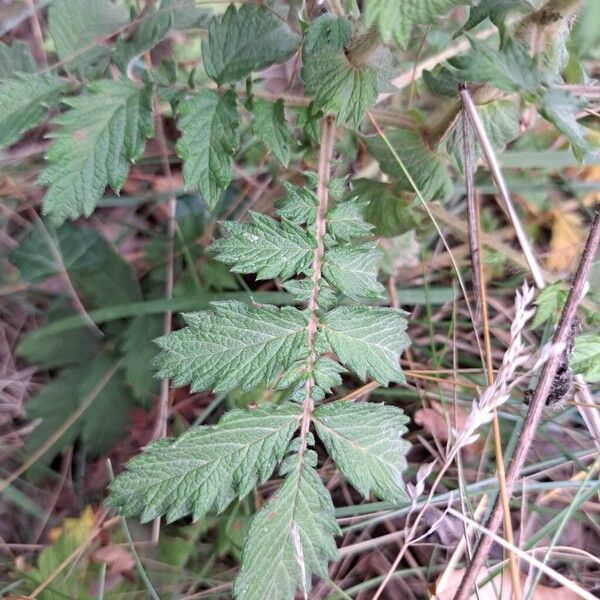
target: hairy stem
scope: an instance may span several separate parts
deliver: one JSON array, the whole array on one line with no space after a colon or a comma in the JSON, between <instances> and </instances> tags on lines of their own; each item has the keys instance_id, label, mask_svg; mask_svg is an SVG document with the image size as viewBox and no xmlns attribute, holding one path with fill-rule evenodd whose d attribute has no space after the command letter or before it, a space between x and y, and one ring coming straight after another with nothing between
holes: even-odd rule
<instances>
[{"instance_id":1,"label":"hairy stem","mask_svg":"<svg viewBox=\"0 0 600 600\"><path fill-rule=\"evenodd\" d=\"M305 387L304 409L300 433L302 441L301 452L305 450L307 445L307 435L310 425L314 404L312 397L314 385L314 367L316 359L315 338L319 322L318 315L318 297L322 275L322 265L324 253L324 238L326 231L326 214L328 206L328 193L330 173L330 166L335 136L334 117L326 116L323 121L318 169L319 181L317 191L318 201L315 228L316 247L312 263L312 288L308 304L309 320L307 331L307 344L309 353L307 365L308 377Z\"/></svg>"},{"instance_id":2,"label":"hairy stem","mask_svg":"<svg viewBox=\"0 0 600 600\"><path fill-rule=\"evenodd\" d=\"M536 389L528 410L520 437L515 448L514 454L506 475L506 493L509 499L513 492L536 432L547 397L551 389L557 370L562 359L561 355L555 355L545 363ZM596 215L564 308L552 341L553 344L562 344L566 341L572 330L572 325L592 265L600 244L600 210ZM466 600L470 595L478 574L488 555L494 540L490 535L484 535L481 539L461 583L454 600ZM502 520L503 509L498 497L486 526L488 531L495 534Z\"/></svg>"}]
</instances>

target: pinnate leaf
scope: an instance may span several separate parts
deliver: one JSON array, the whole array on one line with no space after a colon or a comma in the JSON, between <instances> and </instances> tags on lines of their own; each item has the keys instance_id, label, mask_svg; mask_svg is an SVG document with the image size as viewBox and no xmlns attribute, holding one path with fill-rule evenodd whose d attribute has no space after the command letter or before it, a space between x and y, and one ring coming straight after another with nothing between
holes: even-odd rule
<instances>
[{"instance_id":1,"label":"pinnate leaf","mask_svg":"<svg viewBox=\"0 0 600 600\"><path fill-rule=\"evenodd\" d=\"M392 502L405 501L407 497L405 492L402 474L407 466L405 457L410 445L403 437L407 430L406 425L408 418L401 409L381 404L363 403L354 403L346 401L338 401L317 407L314 413L314 420L318 436L323 441L328 453L349 482L366 498L372 493L384 500Z\"/></svg>"},{"instance_id":2,"label":"pinnate leaf","mask_svg":"<svg viewBox=\"0 0 600 600\"><path fill-rule=\"evenodd\" d=\"M301 227L285 219L279 222L267 216L250 211L251 223L227 221L222 224L228 236L214 242L211 248L217 260L229 264L234 272L247 273L256 272L259 279L270 279L278 276L287 279L309 267L314 253L315 242Z\"/></svg>"},{"instance_id":3,"label":"pinnate leaf","mask_svg":"<svg viewBox=\"0 0 600 600\"><path fill-rule=\"evenodd\" d=\"M226 414L216 426L204 426L192 428L176 440L161 440L150 445L127 465L126 471L114 480L110 487L110 505L120 507L124 516L140 514L144 522L165 514L170 522L191 514L196 521L212 510L222 512L234 498L245 496L258 484L267 480L282 459L302 414L302 407L288 403L278 408L269 407L250 410L233 410Z\"/></svg>"},{"instance_id":4,"label":"pinnate leaf","mask_svg":"<svg viewBox=\"0 0 600 600\"><path fill-rule=\"evenodd\" d=\"M40 124L46 116L49 108L57 103L60 95L67 87L66 81L48 74L13 73L11 78L4 83L0 85L0 148L7 147L19 140L22 134Z\"/></svg>"},{"instance_id":5,"label":"pinnate leaf","mask_svg":"<svg viewBox=\"0 0 600 600\"><path fill-rule=\"evenodd\" d=\"M228 91L222 96L213 90L203 89L182 103L179 108L178 126L183 134L177 144L178 155L183 159L183 176L186 188L198 187L210 209L214 209L224 190L231 182L232 158L239 145L240 139L238 130L240 121L236 106L236 96L232 91Z\"/></svg>"},{"instance_id":6,"label":"pinnate leaf","mask_svg":"<svg viewBox=\"0 0 600 600\"><path fill-rule=\"evenodd\" d=\"M238 11L232 3L223 15L214 17L209 24L208 39L202 43L203 60L207 74L218 84L236 82L248 76L251 72L261 70L275 63L283 62L292 56L299 44L299 36L292 31L286 23L265 6L253 4L243 4Z\"/></svg>"},{"instance_id":7,"label":"pinnate leaf","mask_svg":"<svg viewBox=\"0 0 600 600\"><path fill-rule=\"evenodd\" d=\"M405 332L407 324L404 311L390 308L362 306L341 306L327 313L320 322L317 340L319 350L323 352L332 351L337 355L341 363L353 371L364 381L370 376L382 385L388 385L390 381L403 382L404 377L399 364L400 354L409 344L409 339Z\"/></svg>"},{"instance_id":8,"label":"pinnate leaf","mask_svg":"<svg viewBox=\"0 0 600 600\"><path fill-rule=\"evenodd\" d=\"M278 308L270 306L232 301L212 303L212 310L186 314L184 318L188 326L156 341L163 351L157 358L158 376L171 378L175 387L191 384L192 392L211 389L218 392L231 390L238 386L244 391L249 390L260 383L272 381L277 374L297 360L307 356L306 332L307 318L301 311L290 307Z\"/></svg>"},{"instance_id":9,"label":"pinnate leaf","mask_svg":"<svg viewBox=\"0 0 600 600\"><path fill-rule=\"evenodd\" d=\"M234 586L236 600L291 600L298 588L306 595L310 589L312 573L327 577L327 562L337 556L334 536L340 533L334 515L334 509L330 495L312 466L308 464L308 456L298 457L295 465L277 492L253 519L243 553L241 569Z\"/></svg>"},{"instance_id":10,"label":"pinnate leaf","mask_svg":"<svg viewBox=\"0 0 600 600\"><path fill-rule=\"evenodd\" d=\"M284 109L284 105L281 99L274 103L263 99L256 99L254 103L252 111L253 115L252 130L253 135L265 144L270 151L284 167L288 166L291 154L291 148L294 144L294 139L289 125L285 119Z\"/></svg>"},{"instance_id":11,"label":"pinnate leaf","mask_svg":"<svg viewBox=\"0 0 600 600\"><path fill-rule=\"evenodd\" d=\"M81 216L90 216L109 184L118 194L127 176L130 164L144 154L145 140L153 134L153 123L151 93L150 88L138 88L126 79L113 81L103 80L90 84L88 93L64 101L71 108L53 121L62 127L52 134L54 140L47 153L49 164L39 178L39 183L48 187L43 206L44 213L49 214L53 222L61 223L68 218L75 219Z\"/></svg>"},{"instance_id":12,"label":"pinnate leaf","mask_svg":"<svg viewBox=\"0 0 600 600\"><path fill-rule=\"evenodd\" d=\"M325 254L323 265L323 275L329 283L353 300L380 298L385 290L384 286L377 281L378 265L381 259L381 253L376 244L369 243L358 245L347 245L337 246L328 250Z\"/></svg>"}]
</instances>

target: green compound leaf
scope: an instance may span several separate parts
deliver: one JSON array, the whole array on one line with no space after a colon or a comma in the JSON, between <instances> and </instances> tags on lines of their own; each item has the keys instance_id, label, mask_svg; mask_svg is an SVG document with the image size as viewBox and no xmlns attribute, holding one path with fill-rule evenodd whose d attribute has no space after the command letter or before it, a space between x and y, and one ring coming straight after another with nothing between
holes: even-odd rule
<instances>
[{"instance_id":1,"label":"green compound leaf","mask_svg":"<svg viewBox=\"0 0 600 600\"><path fill-rule=\"evenodd\" d=\"M408 171L426 201L434 199L448 199L453 191L453 184L446 167L440 155L430 150L416 132L399 129L390 129L385 132L387 138ZM394 178L401 189L414 193L414 189L407 177L384 141L380 136L363 138L370 152L379 163L382 170L388 175Z\"/></svg>"},{"instance_id":2,"label":"green compound leaf","mask_svg":"<svg viewBox=\"0 0 600 600\"><path fill-rule=\"evenodd\" d=\"M354 237L362 237L370 234L373 227L373 225L365 221L363 216L368 204L366 201L353 198L346 201L339 203L331 210L327 213L327 231L335 238L342 241L349 241Z\"/></svg>"},{"instance_id":3,"label":"green compound leaf","mask_svg":"<svg viewBox=\"0 0 600 600\"><path fill-rule=\"evenodd\" d=\"M283 180L282 184L286 192L286 196L275 203L277 209L276 213L280 216L298 225L313 224L316 218L316 212L318 204L318 199L315 193L311 190L307 188L301 188Z\"/></svg>"},{"instance_id":4,"label":"green compound leaf","mask_svg":"<svg viewBox=\"0 0 600 600\"><path fill-rule=\"evenodd\" d=\"M280 222L262 214L250 211L251 223L245 223L226 221L222 225L228 236L213 242L211 249L216 259L230 265L233 272L246 273L256 272L258 279L270 279L276 277L287 279L309 267L317 244L302 228L285 219Z\"/></svg>"},{"instance_id":5,"label":"green compound leaf","mask_svg":"<svg viewBox=\"0 0 600 600\"><path fill-rule=\"evenodd\" d=\"M256 99L254 103L252 111L253 115L252 130L253 135L265 144L268 149L284 167L288 166L291 155L291 149L296 144L290 126L285 119L283 99L278 100L274 103L263 99Z\"/></svg>"},{"instance_id":6,"label":"green compound leaf","mask_svg":"<svg viewBox=\"0 0 600 600\"><path fill-rule=\"evenodd\" d=\"M318 436L323 441L328 453L351 484L366 498L372 493L384 500L392 502L401 502L407 500L402 474L407 466L406 455L411 445L402 437L407 431L406 424L409 419L400 408L379 404L338 401L317 407L314 413L314 420Z\"/></svg>"},{"instance_id":7,"label":"green compound leaf","mask_svg":"<svg viewBox=\"0 0 600 600\"><path fill-rule=\"evenodd\" d=\"M0 148L4 148L18 141L22 134L43 122L48 112L48 109L57 103L60 95L68 86L66 81L52 75L43 74L13 73L10 79L0 85Z\"/></svg>"},{"instance_id":8,"label":"green compound leaf","mask_svg":"<svg viewBox=\"0 0 600 600\"><path fill-rule=\"evenodd\" d=\"M308 353L306 339L307 317L303 312L291 307L278 308L270 306L231 301L212 303L212 310L186 314L184 318L188 326L169 335L158 339L157 343L164 351L155 359L159 368L158 377L172 378L175 386L191 385L192 392L212 389L216 392L225 392L239 386L244 392L263 382L271 382L281 370L285 369L295 361L306 357Z\"/></svg>"},{"instance_id":9,"label":"green compound leaf","mask_svg":"<svg viewBox=\"0 0 600 600\"><path fill-rule=\"evenodd\" d=\"M575 340L573 352L571 359L571 364L573 371L577 374L581 374L588 383L596 383L600 381L600 335L588 334L576 336Z\"/></svg>"},{"instance_id":10,"label":"green compound leaf","mask_svg":"<svg viewBox=\"0 0 600 600\"><path fill-rule=\"evenodd\" d=\"M209 24L208 37L202 44L202 51L205 69L209 77L219 84L236 82L244 78L254 71L261 70L275 63L282 63L292 56L298 47L300 39L283 20L264 6L253 4L243 4L238 11L232 3L223 15L214 17Z\"/></svg>"},{"instance_id":11,"label":"green compound leaf","mask_svg":"<svg viewBox=\"0 0 600 600\"><path fill-rule=\"evenodd\" d=\"M326 251L323 266L323 274L327 282L353 300L381 298L385 290L384 286L377 281L378 267L382 254L376 244L368 243L355 246L349 245L337 246Z\"/></svg>"},{"instance_id":12,"label":"green compound leaf","mask_svg":"<svg viewBox=\"0 0 600 600\"><path fill-rule=\"evenodd\" d=\"M49 187L44 200L43 210L56 223L61 223L68 218L74 219L84 216L90 216L109 184L118 194L128 174L131 162L139 158L144 152L146 138L152 136L154 131L152 111L151 89L137 87L127 80L110 81L102 80L89 85L89 93L64 100L70 109L56 118L54 122L62 127L51 135L54 140L47 153L49 164L38 179L39 183Z\"/></svg>"},{"instance_id":13,"label":"green compound leaf","mask_svg":"<svg viewBox=\"0 0 600 600\"><path fill-rule=\"evenodd\" d=\"M593 146L586 138L586 130L577 120L577 114L585 104L580 101L567 91L558 89L549 89L542 92L540 113L557 128L559 132L567 137L571 143L573 152L578 161L582 162L588 153L594 150Z\"/></svg>"},{"instance_id":14,"label":"green compound leaf","mask_svg":"<svg viewBox=\"0 0 600 600\"><path fill-rule=\"evenodd\" d=\"M300 457L278 491L252 520L242 558L241 569L234 585L234 592L237 600L290 600L299 588L306 596L311 587L311 578L313 573L323 577L327 577L327 562L338 557L334 538L340 531L335 519L333 506L330 495L314 469L307 464L308 457Z\"/></svg>"},{"instance_id":15,"label":"green compound leaf","mask_svg":"<svg viewBox=\"0 0 600 600\"><path fill-rule=\"evenodd\" d=\"M9 46L0 41L0 80L4 81L14 78L17 73L35 73L36 69L36 65L28 46L24 41L16 40Z\"/></svg>"},{"instance_id":16,"label":"green compound leaf","mask_svg":"<svg viewBox=\"0 0 600 600\"><path fill-rule=\"evenodd\" d=\"M48 14L48 27L56 49L61 61L65 62L68 71L86 79L94 79L102 75L109 65L110 46L98 42L103 38L110 37L119 31L129 21L128 12L124 5L114 3L109 0L56 0L51 3Z\"/></svg>"},{"instance_id":17,"label":"green compound leaf","mask_svg":"<svg viewBox=\"0 0 600 600\"><path fill-rule=\"evenodd\" d=\"M233 162L232 158L240 143L239 131L240 119L236 106L236 96L232 91L228 91L222 96L212 90L204 89L180 104L178 127L183 134L177 144L177 153L183 160L183 176L186 187L191 188L198 187L210 209L214 209L224 190L230 183Z\"/></svg>"},{"instance_id":18,"label":"green compound leaf","mask_svg":"<svg viewBox=\"0 0 600 600\"><path fill-rule=\"evenodd\" d=\"M169 523L190 514L196 521L212 510L221 512L237 497L244 497L257 485L267 480L283 457L302 414L301 406L288 403L277 408L270 407L251 410L231 410L214 426L193 427L176 440L162 440L147 446L143 453L128 463L126 471L110 484L110 506L120 507L124 516L141 514L142 521L146 522L165 514Z\"/></svg>"},{"instance_id":19,"label":"green compound leaf","mask_svg":"<svg viewBox=\"0 0 600 600\"><path fill-rule=\"evenodd\" d=\"M469 4L469 0L364 0L363 17L367 28L376 23L382 39L387 43L394 39L401 48L405 47L409 40L413 26L417 24L426 24L435 22L457 5Z\"/></svg>"},{"instance_id":20,"label":"green compound leaf","mask_svg":"<svg viewBox=\"0 0 600 600\"><path fill-rule=\"evenodd\" d=\"M398 309L362 306L337 307L325 315L320 323L317 339L319 350L323 352L332 351L337 355L341 363L357 374L363 381L370 377L386 387L390 381L403 383L405 379L400 367L399 362L401 353L410 343L405 331L407 324L404 311Z\"/></svg>"}]
</instances>

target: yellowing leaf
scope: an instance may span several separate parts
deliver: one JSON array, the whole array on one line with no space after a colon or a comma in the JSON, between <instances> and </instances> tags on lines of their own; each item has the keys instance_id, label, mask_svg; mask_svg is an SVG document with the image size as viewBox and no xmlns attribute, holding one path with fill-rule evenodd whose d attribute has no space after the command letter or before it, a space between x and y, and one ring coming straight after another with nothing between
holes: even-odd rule
<instances>
[{"instance_id":1,"label":"yellowing leaf","mask_svg":"<svg viewBox=\"0 0 600 600\"><path fill-rule=\"evenodd\" d=\"M590 183L600 183L600 163L595 165L591 165L583 170L580 176L581 180ZM595 190L585 196L582 201L583 205L587 207L593 207L596 203L600 203L600 191ZM600 142L599 138L598 142Z\"/></svg>"},{"instance_id":2,"label":"yellowing leaf","mask_svg":"<svg viewBox=\"0 0 600 600\"><path fill-rule=\"evenodd\" d=\"M554 216L550 245L550 250L546 260L546 264L549 269L555 271L569 271L573 269L580 254L582 249L582 245L585 239L585 230L583 226L581 217L575 213L561 213L557 212Z\"/></svg>"}]
</instances>

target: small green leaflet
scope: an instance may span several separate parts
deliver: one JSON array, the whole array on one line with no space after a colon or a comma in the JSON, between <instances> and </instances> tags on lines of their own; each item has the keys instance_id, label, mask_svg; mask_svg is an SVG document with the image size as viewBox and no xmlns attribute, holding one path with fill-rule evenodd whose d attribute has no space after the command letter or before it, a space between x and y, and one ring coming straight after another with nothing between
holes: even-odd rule
<instances>
[{"instance_id":1,"label":"small green leaflet","mask_svg":"<svg viewBox=\"0 0 600 600\"><path fill-rule=\"evenodd\" d=\"M379 70L374 61L353 66L340 44L345 41L345 34L334 34L324 37L322 33L330 28L334 32L339 29L332 17L325 15L311 23L306 36L308 43L303 49L303 65L301 73L307 95L314 96L314 103L316 108L336 115L336 123L342 124L350 120L354 128L358 127L366 110L373 106L378 94L378 84ZM328 24L325 28L323 21ZM316 28L318 35L314 33Z\"/></svg>"},{"instance_id":2,"label":"small green leaflet","mask_svg":"<svg viewBox=\"0 0 600 600\"><path fill-rule=\"evenodd\" d=\"M536 301L537 309L531 328L535 329L549 320L553 324L556 320L560 310L562 310L568 295L568 290L563 283L559 282L548 286L541 290Z\"/></svg>"},{"instance_id":3,"label":"small green leaflet","mask_svg":"<svg viewBox=\"0 0 600 600\"><path fill-rule=\"evenodd\" d=\"M309 268L317 242L300 227L282 217L281 223L263 214L250 211L251 222L249 224L230 221L226 221L222 225L228 236L213 242L211 249L216 259L230 265L233 272L248 273L256 272L258 279L271 279L278 276L285 280Z\"/></svg>"},{"instance_id":4,"label":"small green leaflet","mask_svg":"<svg viewBox=\"0 0 600 600\"><path fill-rule=\"evenodd\" d=\"M232 301L212 303L212 310L183 315L188 326L156 341L163 351L155 361L159 368L158 377L172 379L175 386L191 385L192 392L212 389L216 392L229 391L239 386L244 392L261 383L272 381L277 374L297 360L307 356L306 330L308 322L305 313L291 307L278 308L270 306Z\"/></svg>"},{"instance_id":5,"label":"small green leaflet","mask_svg":"<svg viewBox=\"0 0 600 600\"><path fill-rule=\"evenodd\" d=\"M286 192L286 196L275 203L277 210L277 214L298 225L313 224L316 218L316 211L318 204L318 199L315 193L311 190L305 187L300 188L283 180L282 184Z\"/></svg>"},{"instance_id":6,"label":"small green leaflet","mask_svg":"<svg viewBox=\"0 0 600 600\"><path fill-rule=\"evenodd\" d=\"M578 111L585 105L566 90L554 89L550 88L542 93L540 110L541 114L557 128L559 132L566 136L571 143L573 152L578 161L582 162L588 153L594 150L593 146L586 138L586 129L578 123L576 116Z\"/></svg>"},{"instance_id":7,"label":"small green leaflet","mask_svg":"<svg viewBox=\"0 0 600 600\"><path fill-rule=\"evenodd\" d=\"M353 300L368 299L376 299L381 297L385 290L384 286L377 281L378 267L382 255L377 245L372 243L367 243L359 245L344 245L331 248L326 251L323 266L323 274L327 282Z\"/></svg>"},{"instance_id":8,"label":"small green leaflet","mask_svg":"<svg viewBox=\"0 0 600 600\"><path fill-rule=\"evenodd\" d=\"M296 144L290 127L285 118L283 100L279 99L275 103L261 99L255 99L253 105L252 112L253 116L252 127L252 132L255 137L263 142L274 156L284 167L288 166L291 155L291 148Z\"/></svg>"},{"instance_id":9,"label":"small green leaflet","mask_svg":"<svg viewBox=\"0 0 600 600\"><path fill-rule=\"evenodd\" d=\"M434 199L447 199L452 194L453 184L447 169L438 153L431 151L416 132L400 129L390 129L385 132L387 138L403 163L426 201ZM379 136L363 138L369 150L378 162L385 173L394 178L401 189L414 193L414 189L404 172L383 140Z\"/></svg>"},{"instance_id":10,"label":"small green leaflet","mask_svg":"<svg viewBox=\"0 0 600 600\"><path fill-rule=\"evenodd\" d=\"M14 78L17 73L35 73L36 69L36 65L28 46L24 41L16 40L9 46L0 41L0 81L4 81Z\"/></svg>"},{"instance_id":11,"label":"small green leaflet","mask_svg":"<svg viewBox=\"0 0 600 600\"><path fill-rule=\"evenodd\" d=\"M237 497L244 497L257 485L267 480L283 457L302 414L302 407L288 403L276 408L269 407L251 410L231 410L216 425L191 428L176 440L161 440L148 446L143 453L128 463L126 471L110 484L110 505L121 508L123 516L141 514L142 521L146 522L166 513L168 523L191 514L196 521L212 510L221 512Z\"/></svg>"},{"instance_id":12,"label":"small green leaflet","mask_svg":"<svg viewBox=\"0 0 600 600\"><path fill-rule=\"evenodd\" d=\"M469 17L467 21L464 25L454 36L456 38L464 31L468 31L472 29L487 18L498 27L503 27L505 18L509 12L529 12L534 10L535 8L529 0L482 0L479 4L469 9Z\"/></svg>"},{"instance_id":13,"label":"small green leaflet","mask_svg":"<svg viewBox=\"0 0 600 600\"><path fill-rule=\"evenodd\" d=\"M173 17L172 12L164 10L162 4L157 10L156 6L149 5L150 9L144 14L142 20L128 37L127 41L121 38L117 40L115 49L113 55L113 59L123 73L126 72L129 62L136 57L151 49L166 36L173 24Z\"/></svg>"},{"instance_id":14,"label":"small green leaflet","mask_svg":"<svg viewBox=\"0 0 600 600\"><path fill-rule=\"evenodd\" d=\"M575 338L573 353L571 359L571 367L576 374L581 374L588 383L596 383L600 381L600 335L596 334L582 334Z\"/></svg>"},{"instance_id":15,"label":"small green leaflet","mask_svg":"<svg viewBox=\"0 0 600 600\"><path fill-rule=\"evenodd\" d=\"M130 163L140 157L145 150L145 139L153 135L154 130L150 89L137 87L126 79L113 81L103 80L89 85L89 93L63 100L71 108L53 121L62 127L52 134L54 140L47 153L48 165L39 178L38 182L49 187L44 200L43 211L51 217L52 221L59 224L68 218L74 219L84 216L90 216L109 184L118 194L128 174Z\"/></svg>"},{"instance_id":16,"label":"small green leaflet","mask_svg":"<svg viewBox=\"0 0 600 600\"><path fill-rule=\"evenodd\" d=\"M405 48L409 40L413 25L433 23L457 5L468 4L469 0L364 0L363 17L367 28L376 23L382 39L386 44L394 39L400 48Z\"/></svg>"},{"instance_id":17,"label":"small green leaflet","mask_svg":"<svg viewBox=\"0 0 600 600\"><path fill-rule=\"evenodd\" d=\"M40 124L45 118L49 109L57 103L61 93L67 89L68 83L64 80L48 74L13 73L11 78L4 83L0 85L0 148L7 147L19 140L23 133Z\"/></svg>"},{"instance_id":18,"label":"small green leaflet","mask_svg":"<svg viewBox=\"0 0 600 600\"><path fill-rule=\"evenodd\" d=\"M328 212L326 221L327 231L335 238L342 241L349 241L354 237L368 236L373 228L373 226L365 221L363 215L368 205L366 201L353 198L339 203L332 209Z\"/></svg>"},{"instance_id":19,"label":"small green leaflet","mask_svg":"<svg viewBox=\"0 0 600 600\"><path fill-rule=\"evenodd\" d=\"M103 38L112 36L129 21L128 12L124 5L114 3L109 0L55 0L51 3L48 13L48 27L56 49L61 61L65 62L68 70L85 79L94 79L102 75L109 63L110 47L98 42Z\"/></svg>"},{"instance_id":20,"label":"small green leaflet","mask_svg":"<svg viewBox=\"0 0 600 600\"><path fill-rule=\"evenodd\" d=\"M118 359L115 355L99 354L94 358L65 369L27 403L27 416L32 420L41 419L41 421L28 437L27 448L29 453L33 453L46 443L90 394L97 393L91 404L77 421L59 438L50 447L40 460L44 464L49 464L62 449L72 444L79 437L88 453L95 457L107 452L115 442L123 437L129 423L129 411L133 404L118 373L114 374L100 389L96 389L101 381Z\"/></svg>"},{"instance_id":21,"label":"small green leaflet","mask_svg":"<svg viewBox=\"0 0 600 600\"><path fill-rule=\"evenodd\" d=\"M282 287L295 296L295 301L307 303L311 295L312 287L312 279L308 276L312 273L307 272L307 277L303 279L292 279L282 283ZM337 292L322 279L319 286L318 301L318 305L320 309L328 309L337 305Z\"/></svg>"},{"instance_id":22,"label":"small green leaflet","mask_svg":"<svg viewBox=\"0 0 600 600\"><path fill-rule=\"evenodd\" d=\"M163 332L163 320L161 315L142 315L134 317L122 331L119 348L123 354L123 361L122 365L125 377L125 382L130 386L134 396L143 405L150 408L158 388L158 382L153 376L152 361L156 354L156 346L151 342Z\"/></svg>"},{"instance_id":23,"label":"small green leaflet","mask_svg":"<svg viewBox=\"0 0 600 600\"><path fill-rule=\"evenodd\" d=\"M366 203L365 219L374 226L374 233L379 236L386 237L393 237L415 228L418 223L418 215L410 208L410 203L403 192L392 184L368 179L358 179L353 182L353 193Z\"/></svg>"},{"instance_id":24,"label":"small green leaflet","mask_svg":"<svg viewBox=\"0 0 600 600\"><path fill-rule=\"evenodd\" d=\"M497 50L487 43L481 42L475 38L468 36L473 49L470 53L450 59L448 63L457 70L456 76L462 80L474 82L488 82L494 86L506 91L535 92L540 84L539 70L527 47L520 41L511 37L506 38L501 49Z\"/></svg>"},{"instance_id":25,"label":"small green leaflet","mask_svg":"<svg viewBox=\"0 0 600 600\"><path fill-rule=\"evenodd\" d=\"M492 146L499 151L503 150L506 144L518 137L520 130L519 124L521 113L520 107L513 100L500 98L477 106L477 110ZM463 126L463 113L461 112L450 129L445 135L446 147L447 152L453 157L460 171L464 171L463 159L464 155ZM479 152L479 148L472 125L468 120L468 147L470 151L471 164L475 165Z\"/></svg>"},{"instance_id":26,"label":"small green leaflet","mask_svg":"<svg viewBox=\"0 0 600 600\"><path fill-rule=\"evenodd\" d=\"M407 501L402 474L407 466L405 456L411 446L403 437L407 430L406 425L408 418L401 409L381 404L363 403L354 403L347 401L337 401L317 407L314 413L314 420L318 436L323 441L328 453L351 484L367 499L372 492L381 499L393 502Z\"/></svg>"},{"instance_id":27,"label":"small green leaflet","mask_svg":"<svg viewBox=\"0 0 600 600\"><path fill-rule=\"evenodd\" d=\"M286 22L264 6L253 4L243 4L238 11L232 3L223 15L214 17L209 24L208 39L202 41L202 52L205 68L209 77L219 84L232 83L241 80L255 71L261 70L275 63L282 63L293 55L299 44L299 36L290 30Z\"/></svg>"},{"instance_id":28,"label":"small green leaflet","mask_svg":"<svg viewBox=\"0 0 600 600\"><path fill-rule=\"evenodd\" d=\"M214 209L224 190L231 182L232 158L240 143L239 131L240 119L236 106L236 95L230 90L221 96L213 90L203 89L180 104L178 126L183 134L177 144L178 155L183 159L183 176L186 188L198 187L210 209Z\"/></svg>"},{"instance_id":29,"label":"small green leaflet","mask_svg":"<svg viewBox=\"0 0 600 600\"><path fill-rule=\"evenodd\" d=\"M391 308L360 306L343 306L330 311L321 319L317 337L318 350L322 352L333 351L337 356L341 363L357 374L364 381L370 376L382 385L388 385L390 381L403 383L405 379L400 367L399 362L401 353L410 343L405 331L407 324L404 311Z\"/></svg>"},{"instance_id":30,"label":"small green leaflet","mask_svg":"<svg viewBox=\"0 0 600 600\"><path fill-rule=\"evenodd\" d=\"M334 537L340 534L334 515L334 509L330 495L312 465L307 464L308 456L298 456L295 465L277 492L252 520L242 558L242 566L233 586L236 600L289 600L294 597L296 589L300 589L306 598L311 586L311 578L313 573L323 577L327 577L327 562L338 557Z\"/></svg>"},{"instance_id":31,"label":"small green leaflet","mask_svg":"<svg viewBox=\"0 0 600 600\"><path fill-rule=\"evenodd\" d=\"M350 22L346 18L333 16L325 14L319 17L312 22L306 32L303 45L303 52L308 53L315 53L327 49L341 50L350 44L352 30Z\"/></svg>"}]
</instances>

